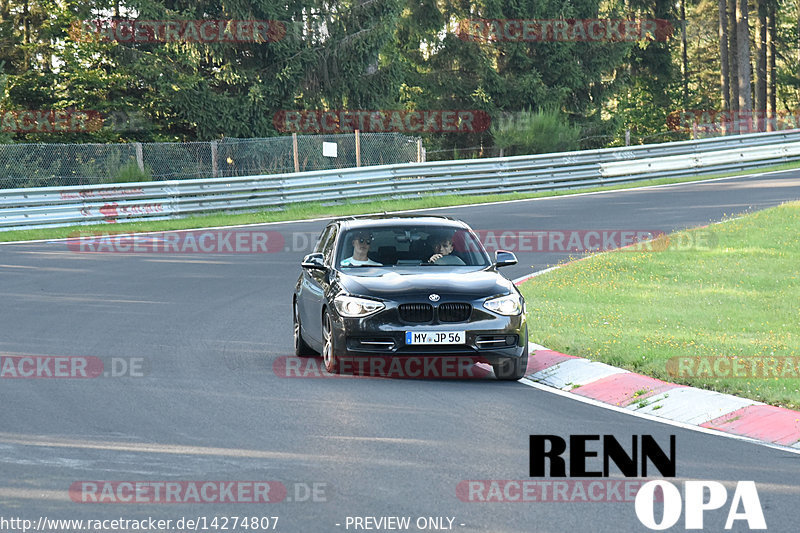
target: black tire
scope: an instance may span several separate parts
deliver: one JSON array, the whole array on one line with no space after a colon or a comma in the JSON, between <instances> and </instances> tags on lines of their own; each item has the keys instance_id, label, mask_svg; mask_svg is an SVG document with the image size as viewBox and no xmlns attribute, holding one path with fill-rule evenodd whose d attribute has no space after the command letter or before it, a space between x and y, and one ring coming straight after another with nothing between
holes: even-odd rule
<instances>
[{"instance_id":1,"label":"black tire","mask_svg":"<svg viewBox=\"0 0 800 533\"><path fill-rule=\"evenodd\" d=\"M293 304L293 328L295 355L299 357L310 357L318 354L313 349L308 346L302 337L302 331L300 319L297 310L296 300Z\"/></svg>"},{"instance_id":2,"label":"black tire","mask_svg":"<svg viewBox=\"0 0 800 533\"><path fill-rule=\"evenodd\" d=\"M526 345L522 356L518 358L510 358L493 365L492 366L495 374L498 380L511 381L516 381L524 377L526 372L529 352L526 339Z\"/></svg>"},{"instance_id":3,"label":"black tire","mask_svg":"<svg viewBox=\"0 0 800 533\"><path fill-rule=\"evenodd\" d=\"M323 343L322 356L326 371L331 374L338 374L340 367L340 361L338 356L332 331L332 322L329 312L325 310L322 317L322 329Z\"/></svg>"}]
</instances>

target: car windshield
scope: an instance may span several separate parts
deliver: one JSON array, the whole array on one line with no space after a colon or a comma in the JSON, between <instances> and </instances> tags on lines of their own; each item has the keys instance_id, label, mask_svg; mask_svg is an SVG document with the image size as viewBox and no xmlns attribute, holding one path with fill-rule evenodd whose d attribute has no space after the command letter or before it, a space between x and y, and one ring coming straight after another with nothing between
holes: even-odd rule
<instances>
[{"instance_id":1,"label":"car windshield","mask_svg":"<svg viewBox=\"0 0 800 533\"><path fill-rule=\"evenodd\" d=\"M379 227L354 229L345 232L340 240L336 257L336 265L341 268L383 267L387 268L402 267L421 267L430 268L453 267L487 267L492 263L480 242L467 230L458 227L426 226L381 226Z\"/></svg>"}]
</instances>

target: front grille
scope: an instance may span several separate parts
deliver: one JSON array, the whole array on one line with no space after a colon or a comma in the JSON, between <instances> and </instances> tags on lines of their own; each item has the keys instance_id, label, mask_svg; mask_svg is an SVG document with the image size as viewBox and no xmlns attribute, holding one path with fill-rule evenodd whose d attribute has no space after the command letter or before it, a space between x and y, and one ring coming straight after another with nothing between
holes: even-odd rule
<instances>
[{"instance_id":1,"label":"front grille","mask_svg":"<svg viewBox=\"0 0 800 533\"><path fill-rule=\"evenodd\" d=\"M432 321L433 317L433 308L431 304L417 303L413 303L409 304L402 304L398 306L399 315L402 320L406 322L422 323Z\"/></svg>"},{"instance_id":2,"label":"front grille","mask_svg":"<svg viewBox=\"0 0 800 533\"><path fill-rule=\"evenodd\" d=\"M438 317L441 322L463 322L468 320L472 310L472 306L467 303L442 303L438 308Z\"/></svg>"}]
</instances>

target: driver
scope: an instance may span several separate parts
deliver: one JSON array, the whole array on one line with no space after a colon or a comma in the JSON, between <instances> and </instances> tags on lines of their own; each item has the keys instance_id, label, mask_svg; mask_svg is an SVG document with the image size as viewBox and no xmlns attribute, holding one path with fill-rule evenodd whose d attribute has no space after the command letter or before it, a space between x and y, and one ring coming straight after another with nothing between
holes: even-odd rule
<instances>
[{"instance_id":1,"label":"driver","mask_svg":"<svg viewBox=\"0 0 800 533\"><path fill-rule=\"evenodd\" d=\"M353 255L341 261L341 266L382 266L382 264L369 259L367 255L369 251L373 238L372 234L367 231L357 231L353 239Z\"/></svg>"},{"instance_id":2,"label":"driver","mask_svg":"<svg viewBox=\"0 0 800 533\"><path fill-rule=\"evenodd\" d=\"M450 254L454 251L454 247L451 235L441 235L433 238L433 244L432 248L435 253L428 259L428 263L434 263L440 265L455 265L464 266L465 264L463 260L457 256Z\"/></svg>"}]
</instances>

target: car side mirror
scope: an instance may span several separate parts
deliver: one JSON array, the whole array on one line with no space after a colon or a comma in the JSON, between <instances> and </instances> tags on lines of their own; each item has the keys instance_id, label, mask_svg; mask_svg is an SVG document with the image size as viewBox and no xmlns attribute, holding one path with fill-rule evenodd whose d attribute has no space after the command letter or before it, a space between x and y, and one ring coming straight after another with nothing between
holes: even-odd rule
<instances>
[{"instance_id":1,"label":"car side mirror","mask_svg":"<svg viewBox=\"0 0 800 533\"><path fill-rule=\"evenodd\" d=\"M518 261L514 253L512 252L501 250L497 250L495 253L495 267L501 267L514 265L518 263Z\"/></svg>"},{"instance_id":2,"label":"car side mirror","mask_svg":"<svg viewBox=\"0 0 800 533\"><path fill-rule=\"evenodd\" d=\"M314 252L305 256L301 264L302 267L306 269L315 270L327 271L328 270L324 263L324 255L318 252Z\"/></svg>"}]
</instances>

